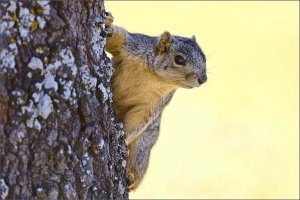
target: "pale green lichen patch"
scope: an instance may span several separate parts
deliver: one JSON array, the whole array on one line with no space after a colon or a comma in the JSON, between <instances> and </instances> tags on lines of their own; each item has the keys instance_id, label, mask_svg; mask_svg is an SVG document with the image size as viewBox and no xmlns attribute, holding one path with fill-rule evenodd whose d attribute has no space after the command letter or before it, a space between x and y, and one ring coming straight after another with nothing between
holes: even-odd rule
<instances>
[{"instance_id":1,"label":"pale green lichen patch","mask_svg":"<svg viewBox=\"0 0 300 200\"><path fill-rule=\"evenodd\" d=\"M0 179L0 189L1 199L6 199L6 197L7 197L9 192L9 188L6 184L4 180L5 179Z\"/></svg>"},{"instance_id":2,"label":"pale green lichen patch","mask_svg":"<svg viewBox=\"0 0 300 200\"><path fill-rule=\"evenodd\" d=\"M38 25L40 29L44 29L44 28L46 24L46 22L44 18L40 16L37 16L37 19Z\"/></svg>"},{"instance_id":3,"label":"pale green lichen patch","mask_svg":"<svg viewBox=\"0 0 300 200\"><path fill-rule=\"evenodd\" d=\"M62 95L63 99L68 100L73 104L77 103L76 102L76 97L77 95L75 90L73 87L74 82L70 79L74 79L76 77L77 73L77 66L75 63L75 59L71 50L69 49L62 49L59 54L61 59L62 64L63 64L70 69L72 77L69 77L70 80L66 79L68 77L63 77L59 79L60 84L63 86L63 93ZM67 76L66 73L63 75Z\"/></svg>"},{"instance_id":4,"label":"pale green lichen patch","mask_svg":"<svg viewBox=\"0 0 300 200\"><path fill-rule=\"evenodd\" d=\"M101 56L103 52L104 47L106 43L106 39L101 36L101 28L99 27L93 27L92 30L92 36L91 40L92 50L93 54L96 56L97 60L100 60Z\"/></svg>"},{"instance_id":5,"label":"pale green lichen patch","mask_svg":"<svg viewBox=\"0 0 300 200\"><path fill-rule=\"evenodd\" d=\"M32 57L29 63L28 62L28 67L33 70L40 70L42 75L44 76L44 80L35 84L35 87L37 91L32 94L31 99L33 99L29 101L29 105L21 107L23 113L27 112L30 116L26 123L27 127L32 128L39 130L41 129L41 124L39 120L38 121L38 116L42 117L43 120L47 119L49 115L53 112L53 103L51 98L43 89L52 89L57 92L58 88L58 83L55 81L56 71L62 67L69 67L71 72L71 76L76 76L77 70L74 57L71 51L72 50L64 49L59 52L59 57L52 63L45 65L42 60L36 57ZM63 85L61 81L60 82L64 89L64 92L62 96L65 98L69 98L71 95L76 96L76 94L72 87L73 83L72 81L69 81Z\"/></svg>"},{"instance_id":6,"label":"pale green lichen patch","mask_svg":"<svg viewBox=\"0 0 300 200\"><path fill-rule=\"evenodd\" d=\"M0 34L5 34L9 36L11 35L11 30L14 26L15 22L13 20L9 20L10 19L10 17L7 12L7 15L3 17L2 16L3 21L0 24ZM9 19L7 20L4 19Z\"/></svg>"},{"instance_id":7,"label":"pale green lichen patch","mask_svg":"<svg viewBox=\"0 0 300 200\"><path fill-rule=\"evenodd\" d=\"M11 93L13 97L14 96L16 99L18 105L25 103L23 102L25 101L21 98L22 96L22 91L17 89L15 91L14 89ZM12 102L12 105L14 105L14 102Z\"/></svg>"},{"instance_id":8,"label":"pale green lichen patch","mask_svg":"<svg viewBox=\"0 0 300 200\"><path fill-rule=\"evenodd\" d=\"M45 89L48 89L53 88L56 92L58 88L58 84L55 80L54 77L50 71L47 71L45 74L45 78L43 82Z\"/></svg>"},{"instance_id":9,"label":"pale green lichen patch","mask_svg":"<svg viewBox=\"0 0 300 200\"><path fill-rule=\"evenodd\" d=\"M17 8L16 5L16 1L10 1L10 4L8 8L7 9L9 12L14 13L15 12Z\"/></svg>"},{"instance_id":10,"label":"pale green lichen patch","mask_svg":"<svg viewBox=\"0 0 300 200\"><path fill-rule=\"evenodd\" d=\"M11 54L7 49L3 49L0 54L0 68L9 68L14 69L15 66L14 55Z\"/></svg>"},{"instance_id":11,"label":"pale green lichen patch","mask_svg":"<svg viewBox=\"0 0 300 200\"><path fill-rule=\"evenodd\" d=\"M72 104L75 103L72 99L76 99L76 93L73 87L73 80L76 76L77 72L77 67L75 63L75 59L70 49L63 49L59 51L58 58L51 63L46 64L40 59L36 57L32 57L27 66L32 70L40 70L41 74L44 78L42 81L35 84L36 92L33 93L29 102L29 105L21 107L23 113L27 112L29 114L30 118L26 121L26 125L31 128L41 129L41 125L37 117L40 116L44 119L47 119L49 115L53 112L53 102L51 98L47 93L47 90L52 89L57 92L58 88L58 82L56 82L56 75L58 70L60 69L64 70L69 69L70 73L70 77L67 76L67 73L63 73L63 77L58 78L59 83L63 88L62 98L66 100L70 100Z\"/></svg>"},{"instance_id":12,"label":"pale green lichen patch","mask_svg":"<svg viewBox=\"0 0 300 200\"><path fill-rule=\"evenodd\" d=\"M63 66L69 67L70 70L73 77L70 78L74 78L76 76L77 72L77 68L76 66L74 57L70 49L62 49L59 54L59 60L56 60L52 63L47 64L44 70L43 65L43 61L38 58L34 57L33 56L28 66L28 67L34 70L39 69L41 70L41 74L44 74L44 78L43 82L39 83L46 89L51 89L52 87L56 92L58 88L58 84L55 80L55 75L58 69ZM74 97L76 97L75 91L72 90L73 82L73 81L63 79L59 79L60 83L64 87L63 98L67 99L73 94ZM64 76L68 76L65 73Z\"/></svg>"},{"instance_id":13,"label":"pale green lichen patch","mask_svg":"<svg viewBox=\"0 0 300 200\"><path fill-rule=\"evenodd\" d=\"M100 78L104 76L103 68L102 70L101 67L98 65L93 65L94 69L96 73ZM102 60L101 59L101 64L102 62L101 66L104 66L104 64Z\"/></svg>"},{"instance_id":14,"label":"pale green lichen patch","mask_svg":"<svg viewBox=\"0 0 300 200\"><path fill-rule=\"evenodd\" d=\"M30 38L29 37L30 29L34 20L35 16L34 15L30 13L29 9L25 7L22 7L22 5L23 4L19 3L20 7L19 18L19 24L18 24L20 35L23 40L24 41L28 42Z\"/></svg>"},{"instance_id":15,"label":"pale green lichen patch","mask_svg":"<svg viewBox=\"0 0 300 200\"><path fill-rule=\"evenodd\" d=\"M98 89L101 91L103 98L103 103L107 101L108 99L111 103L113 101L112 96L112 92L110 87L105 87L103 83L101 83L98 85ZM107 74L106 73L107 82L110 82L110 80L113 74L114 70L112 66L111 62L107 61L105 64L103 60L101 63L101 66L107 66L106 70ZM94 65L95 71L99 77L101 77L105 75L101 73L100 66L96 65Z\"/></svg>"},{"instance_id":16,"label":"pale green lichen patch","mask_svg":"<svg viewBox=\"0 0 300 200\"><path fill-rule=\"evenodd\" d=\"M101 35L103 27L97 25L97 20L99 21L97 18L95 24L91 29L92 36L91 40L92 52L96 59L100 61L102 63L98 63L94 65L93 65L95 73L100 77L98 78L105 77L107 82L110 82L112 76L114 71L112 64L109 59L101 59L103 55L104 49L106 42L106 38ZM100 91L102 94L103 99L102 100L104 104L108 99L111 103L113 101L112 96L112 92L110 87L107 87L105 83L100 83L97 87ZM106 72L105 75L102 71L100 66L106 66ZM106 107L104 107L104 110L106 110ZM90 80L94 80L92 79L87 79ZM103 21L101 19L100 22Z\"/></svg>"},{"instance_id":17,"label":"pale green lichen patch","mask_svg":"<svg viewBox=\"0 0 300 200\"><path fill-rule=\"evenodd\" d=\"M43 63L40 59L36 57L32 57L29 63L28 62L28 67L32 69L33 70L41 69L39 70L43 71Z\"/></svg>"},{"instance_id":18,"label":"pale green lichen patch","mask_svg":"<svg viewBox=\"0 0 300 200\"><path fill-rule=\"evenodd\" d=\"M91 74L89 69L88 66L89 65L82 65L80 68L80 73L83 84L84 83L87 95L88 94L92 93L89 91L95 91L95 90L97 83L97 79L94 77L89 74Z\"/></svg>"},{"instance_id":19,"label":"pale green lichen patch","mask_svg":"<svg viewBox=\"0 0 300 200\"><path fill-rule=\"evenodd\" d=\"M50 96L48 90L52 89L55 91L57 91L60 83L63 89L62 98L66 100L70 100L71 104L75 104L74 99L76 99L76 93L73 87L73 83L72 79L76 78L77 71L77 67L75 63L75 59L70 49L63 49L59 51L58 56L52 63L46 64L38 57L32 57L27 67L34 71L37 70L41 70L41 75L45 78L40 82L35 83L35 87L36 91L32 95L28 105L21 108L23 113L27 112L30 117L26 122L27 127L36 129L41 131L41 124L37 117L41 116L43 120L47 119L49 115L53 112L53 101ZM57 72L60 69L64 70L69 69L71 76L68 78L67 73L63 73L63 77L58 78L59 84L56 80ZM29 71L28 76L30 72Z\"/></svg>"},{"instance_id":20,"label":"pale green lichen patch","mask_svg":"<svg viewBox=\"0 0 300 200\"><path fill-rule=\"evenodd\" d=\"M62 60L62 63L66 64L71 70L72 71L72 75L75 77L77 73L77 66L76 66L74 57L72 51L69 49L62 49L59 54Z\"/></svg>"},{"instance_id":21,"label":"pale green lichen patch","mask_svg":"<svg viewBox=\"0 0 300 200\"><path fill-rule=\"evenodd\" d=\"M37 106L38 112L37 114L43 118L43 119L47 119L50 113L52 112L53 108L52 101L49 95L48 94L44 94L39 101L39 102Z\"/></svg>"},{"instance_id":22,"label":"pale green lichen patch","mask_svg":"<svg viewBox=\"0 0 300 200\"><path fill-rule=\"evenodd\" d=\"M36 8L28 8L24 6L22 2L18 2L19 11L19 15L15 18L16 14L12 15L14 16L12 21L18 23L18 30L23 42L28 43L31 38L29 37L32 37L31 32L38 28L42 29L46 26L46 21L44 17L42 16L36 16L39 15L43 14L45 15L49 15L50 11L49 1L44 0L38 2L39 7L38 5ZM10 12L15 12L17 7L15 2L11 0L11 3L7 10ZM35 11L40 9L38 9L38 7L43 10L43 13L37 12Z\"/></svg>"},{"instance_id":23,"label":"pale green lichen patch","mask_svg":"<svg viewBox=\"0 0 300 200\"><path fill-rule=\"evenodd\" d=\"M11 43L13 44L9 44L8 49L3 49L0 53L0 70L4 72L7 72L9 70L13 70L11 71L16 72L15 65L15 57L18 53L17 47L15 43Z\"/></svg>"},{"instance_id":24,"label":"pale green lichen patch","mask_svg":"<svg viewBox=\"0 0 300 200\"><path fill-rule=\"evenodd\" d=\"M32 98L33 96L34 102L31 99L28 106L24 106L22 107L22 111L23 115L26 111L30 116L30 117L26 122L27 127L32 128L36 128L37 130L41 130L41 125L37 117L40 116L44 119L47 119L50 114L53 110L53 106L51 98L48 94L46 94L42 91L34 93L33 92Z\"/></svg>"},{"instance_id":25,"label":"pale green lichen patch","mask_svg":"<svg viewBox=\"0 0 300 200\"><path fill-rule=\"evenodd\" d=\"M67 100L71 98L70 97L76 98L76 96L77 96L75 91L73 87L73 81L61 79L59 81L61 85L63 85L64 90L62 95L63 99Z\"/></svg>"},{"instance_id":26,"label":"pale green lichen patch","mask_svg":"<svg viewBox=\"0 0 300 200\"><path fill-rule=\"evenodd\" d=\"M1 40L5 41L5 39L11 43L6 48L0 49L0 70L5 73L8 72L16 72L15 64L15 57L18 53L17 45L16 44L16 40L13 38L17 31L15 27L15 22L12 16L16 10L16 3L13 1L8 2L10 3L6 2L5 4L1 4L1 6L7 8L2 12L0 12L0 32Z\"/></svg>"},{"instance_id":27,"label":"pale green lichen patch","mask_svg":"<svg viewBox=\"0 0 300 200\"><path fill-rule=\"evenodd\" d=\"M16 8L16 2L14 1L10 1L10 3L8 7L8 3L4 5L2 3L1 7L2 6L5 8L3 12L0 13L1 14L3 14L0 17L1 17L0 24L0 33L1 35L4 34L9 37L13 34L12 33L16 32L16 29L14 28L15 22L15 20L13 16L15 16Z\"/></svg>"}]
</instances>

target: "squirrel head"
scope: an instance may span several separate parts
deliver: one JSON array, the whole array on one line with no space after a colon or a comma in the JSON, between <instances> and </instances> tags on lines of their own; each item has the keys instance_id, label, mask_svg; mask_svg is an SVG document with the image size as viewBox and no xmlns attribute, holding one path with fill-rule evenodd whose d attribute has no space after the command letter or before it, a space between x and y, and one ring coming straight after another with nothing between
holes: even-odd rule
<instances>
[{"instance_id":1,"label":"squirrel head","mask_svg":"<svg viewBox=\"0 0 300 200\"><path fill-rule=\"evenodd\" d=\"M154 69L155 73L163 79L167 81L172 84L180 87L189 88L197 87L206 82L207 78L206 71L206 61L205 56L201 49L197 43L195 37L189 38L182 37L178 36L173 36L168 32L164 32L158 39L155 48Z\"/></svg>"}]
</instances>

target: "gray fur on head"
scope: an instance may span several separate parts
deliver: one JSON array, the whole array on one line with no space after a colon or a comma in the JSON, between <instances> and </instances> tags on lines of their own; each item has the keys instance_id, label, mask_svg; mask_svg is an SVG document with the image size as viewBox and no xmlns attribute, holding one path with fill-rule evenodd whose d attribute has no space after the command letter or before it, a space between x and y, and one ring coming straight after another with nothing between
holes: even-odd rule
<instances>
[{"instance_id":1,"label":"gray fur on head","mask_svg":"<svg viewBox=\"0 0 300 200\"><path fill-rule=\"evenodd\" d=\"M206 71L206 59L204 54L199 46L196 41L195 36L191 38L176 36L171 35L169 32L165 32L159 37L151 37L146 35L140 34L131 34L128 43L131 46L126 46L128 52L130 52L144 60L148 67L156 72L156 74L172 84L176 85L180 87L189 88L198 87L207 80ZM175 60L175 56L179 56L183 57L185 61L185 65L180 65L176 64Z\"/></svg>"},{"instance_id":2,"label":"gray fur on head","mask_svg":"<svg viewBox=\"0 0 300 200\"><path fill-rule=\"evenodd\" d=\"M181 87L190 88L199 86L207 80L206 73L206 59L204 54L194 38L196 37L189 38L167 35L170 33L166 32L160 37L157 47L155 52L160 52L155 55L153 65L154 70L158 75L171 82ZM176 63L176 56L182 60L183 58L185 63L181 64ZM168 42L161 42L162 40L165 41L165 38L169 38ZM167 45L169 46L164 47L163 44ZM161 49L163 50L157 51L157 49Z\"/></svg>"}]
</instances>

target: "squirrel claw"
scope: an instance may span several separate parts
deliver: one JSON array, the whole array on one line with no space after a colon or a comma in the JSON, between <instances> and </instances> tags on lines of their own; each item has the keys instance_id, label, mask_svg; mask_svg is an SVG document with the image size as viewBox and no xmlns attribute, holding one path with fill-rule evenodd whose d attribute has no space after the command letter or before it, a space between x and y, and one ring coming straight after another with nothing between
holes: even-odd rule
<instances>
[{"instance_id":1,"label":"squirrel claw","mask_svg":"<svg viewBox=\"0 0 300 200\"><path fill-rule=\"evenodd\" d=\"M135 180L134 176L135 175L131 173L127 174L129 175L130 185L128 187L129 191L131 191L135 189L136 187L135 181L133 180Z\"/></svg>"},{"instance_id":2,"label":"squirrel claw","mask_svg":"<svg viewBox=\"0 0 300 200\"><path fill-rule=\"evenodd\" d=\"M105 19L104 21L105 27L107 30L107 36L110 37L112 36L114 31L113 26L113 22L114 18L110 12L105 12Z\"/></svg>"}]
</instances>

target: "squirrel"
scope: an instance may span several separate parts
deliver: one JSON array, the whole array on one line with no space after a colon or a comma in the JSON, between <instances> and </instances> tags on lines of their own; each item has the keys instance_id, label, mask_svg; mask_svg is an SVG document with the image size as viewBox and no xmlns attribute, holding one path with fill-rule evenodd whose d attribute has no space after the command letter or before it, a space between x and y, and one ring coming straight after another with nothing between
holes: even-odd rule
<instances>
[{"instance_id":1,"label":"squirrel","mask_svg":"<svg viewBox=\"0 0 300 200\"><path fill-rule=\"evenodd\" d=\"M113 25L113 16L107 11L104 23L108 33L106 41L106 51L112 54L112 63L115 71L112 77L112 91L115 103L115 110L117 120L123 123L128 149L128 156L126 166L131 183L128 188L131 190L135 190L142 180L147 170L151 149L158 139L161 116L163 110L172 98L176 89L180 87L187 88L192 88L200 86L207 81L206 68L206 59L204 54L196 41L195 37L189 38L171 35L167 30L159 37L153 37L141 34L134 34L121 27Z\"/></svg>"}]
</instances>

